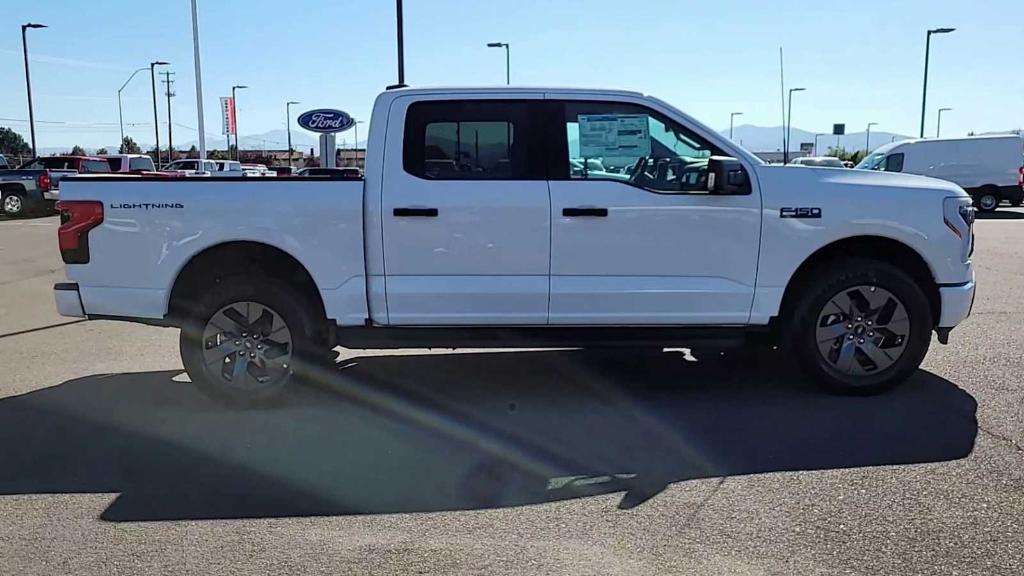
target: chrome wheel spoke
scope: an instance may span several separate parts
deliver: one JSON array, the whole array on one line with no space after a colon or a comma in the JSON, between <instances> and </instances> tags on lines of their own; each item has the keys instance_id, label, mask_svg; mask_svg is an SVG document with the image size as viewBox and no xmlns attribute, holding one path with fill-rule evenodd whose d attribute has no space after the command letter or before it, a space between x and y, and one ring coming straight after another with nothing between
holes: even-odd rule
<instances>
[{"instance_id":1,"label":"chrome wheel spoke","mask_svg":"<svg viewBox=\"0 0 1024 576\"><path fill-rule=\"evenodd\" d=\"M873 342L866 342L865 344L860 346L860 350L875 364L875 370L881 370L886 368L894 362L893 358L889 356L886 352L877 347Z\"/></svg>"},{"instance_id":2,"label":"chrome wheel spoke","mask_svg":"<svg viewBox=\"0 0 1024 576\"><path fill-rule=\"evenodd\" d=\"M852 373L855 359L856 345L854 341L850 340L845 340L841 347L835 364L835 367L844 372Z\"/></svg>"},{"instance_id":3,"label":"chrome wheel spoke","mask_svg":"<svg viewBox=\"0 0 1024 576\"><path fill-rule=\"evenodd\" d=\"M847 326L845 322L839 322L829 326L819 327L817 333L817 343L830 342L846 335L848 331Z\"/></svg>"},{"instance_id":4,"label":"chrome wheel spoke","mask_svg":"<svg viewBox=\"0 0 1024 576\"><path fill-rule=\"evenodd\" d=\"M233 307L228 307L219 313L229 320L239 328L243 330L249 330L249 322L245 314Z\"/></svg>"}]
</instances>

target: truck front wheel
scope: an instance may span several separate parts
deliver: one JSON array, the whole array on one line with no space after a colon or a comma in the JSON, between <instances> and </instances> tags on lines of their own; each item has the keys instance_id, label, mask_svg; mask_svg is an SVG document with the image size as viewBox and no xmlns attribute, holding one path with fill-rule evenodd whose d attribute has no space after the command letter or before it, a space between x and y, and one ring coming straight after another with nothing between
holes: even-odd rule
<instances>
[{"instance_id":1,"label":"truck front wheel","mask_svg":"<svg viewBox=\"0 0 1024 576\"><path fill-rule=\"evenodd\" d=\"M216 399L239 405L255 405L267 403L275 399L296 376L311 365L308 360L314 356L316 327L302 297L284 284L270 279L254 277L231 277L222 280L200 298L189 319L183 323L180 338L180 351L184 366L192 381L200 390Z\"/></svg>"},{"instance_id":2,"label":"truck front wheel","mask_svg":"<svg viewBox=\"0 0 1024 576\"><path fill-rule=\"evenodd\" d=\"M916 370L926 355L931 338L932 317L927 297L913 279L897 268L884 262L862 259L849 259L826 267L804 285L797 297L794 311L786 330L784 344L793 348L803 370L828 391L850 394L867 394L880 392L902 382Z\"/></svg>"}]
</instances>

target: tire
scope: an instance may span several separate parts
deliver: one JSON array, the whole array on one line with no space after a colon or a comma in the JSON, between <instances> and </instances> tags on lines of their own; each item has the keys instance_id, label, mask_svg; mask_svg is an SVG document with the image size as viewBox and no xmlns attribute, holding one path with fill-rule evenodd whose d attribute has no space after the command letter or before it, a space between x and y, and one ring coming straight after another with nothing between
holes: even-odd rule
<instances>
[{"instance_id":1,"label":"tire","mask_svg":"<svg viewBox=\"0 0 1024 576\"><path fill-rule=\"evenodd\" d=\"M984 187L977 194L975 204L979 211L984 212L992 212L997 209L1002 199L999 190L993 187Z\"/></svg>"},{"instance_id":2,"label":"tire","mask_svg":"<svg viewBox=\"0 0 1024 576\"><path fill-rule=\"evenodd\" d=\"M283 391L314 364L320 326L304 297L284 283L256 276L237 276L226 278L202 295L194 307L194 315L183 323L179 344L183 364L193 383L203 392L214 399L238 406L251 406L271 404L280 397Z\"/></svg>"},{"instance_id":3,"label":"tire","mask_svg":"<svg viewBox=\"0 0 1024 576\"><path fill-rule=\"evenodd\" d=\"M1011 207L1020 207L1022 203L1022 200L1016 199L1018 200L1013 200L1009 201Z\"/></svg>"},{"instance_id":4,"label":"tire","mask_svg":"<svg viewBox=\"0 0 1024 576\"><path fill-rule=\"evenodd\" d=\"M784 330L784 345L794 351L798 366L824 389L832 393L864 395L882 392L901 383L917 369L927 353L934 324L928 298L911 277L888 263L867 259L845 259L818 270L796 295L794 309Z\"/></svg>"},{"instance_id":5,"label":"tire","mask_svg":"<svg viewBox=\"0 0 1024 576\"><path fill-rule=\"evenodd\" d=\"M26 205L22 194L15 192L3 193L0 199L0 212L4 213L12 217L21 217L26 215Z\"/></svg>"}]
</instances>

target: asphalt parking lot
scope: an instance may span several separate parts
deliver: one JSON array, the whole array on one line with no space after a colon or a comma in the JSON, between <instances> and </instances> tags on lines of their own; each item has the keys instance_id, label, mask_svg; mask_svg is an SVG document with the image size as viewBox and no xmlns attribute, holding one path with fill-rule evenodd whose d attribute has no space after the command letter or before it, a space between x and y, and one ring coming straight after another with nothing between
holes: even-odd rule
<instances>
[{"instance_id":1,"label":"asphalt parking lot","mask_svg":"<svg viewBox=\"0 0 1024 576\"><path fill-rule=\"evenodd\" d=\"M227 410L198 395L182 375L175 330L112 322L76 322L55 314L50 287L64 277L56 245L56 218L0 221L0 573L7 574L557 574L1023 574L1024 570L1024 335L1024 210L1003 210L976 224L978 294L971 319L953 332L950 346L934 344L921 370L901 388L876 398L840 398L821 395L789 375L744 364L742 356L671 352L642 355L594 355L578 351L346 353L315 388L294 394L280 408L254 411Z\"/></svg>"}]
</instances>

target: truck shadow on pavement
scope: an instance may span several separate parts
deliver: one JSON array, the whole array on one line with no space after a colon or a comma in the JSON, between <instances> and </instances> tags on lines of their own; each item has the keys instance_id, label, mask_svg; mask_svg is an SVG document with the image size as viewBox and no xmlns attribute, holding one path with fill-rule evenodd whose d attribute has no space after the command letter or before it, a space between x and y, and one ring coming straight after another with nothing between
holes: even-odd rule
<instances>
[{"instance_id":1,"label":"truck shadow on pavement","mask_svg":"<svg viewBox=\"0 0 1024 576\"><path fill-rule=\"evenodd\" d=\"M496 508L623 492L619 508L638 506L675 482L732 475L937 462L965 457L972 451L977 431L975 399L954 384L924 370L890 393L873 397L827 397L782 373L773 373L725 355L697 363L676 352L636 355L574 351L357 356L313 376L314 385L291 394L279 407L255 410L230 410L205 399L174 371L91 376L0 401L0 494L119 493L100 518L112 521L272 517L415 512Z\"/></svg>"}]
</instances>

